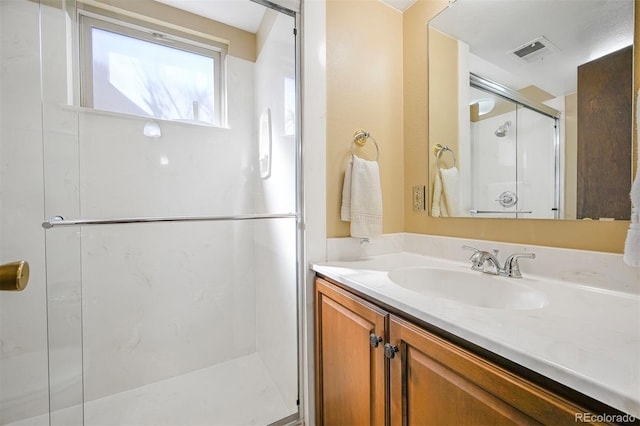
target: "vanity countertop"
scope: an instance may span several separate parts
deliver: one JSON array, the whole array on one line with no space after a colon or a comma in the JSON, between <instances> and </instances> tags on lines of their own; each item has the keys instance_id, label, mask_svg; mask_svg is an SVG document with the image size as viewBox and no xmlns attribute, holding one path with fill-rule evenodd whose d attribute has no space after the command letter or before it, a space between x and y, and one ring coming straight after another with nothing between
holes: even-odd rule
<instances>
[{"instance_id":1,"label":"vanity countertop","mask_svg":"<svg viewBox=\"0 0 640 426\"><path fill-rule=\"evenodd\" d=\"M627 293L526 274L526 284L545 294L548 303L540 308L525 310L496 309L472 306L416 293L395 284L387 275L391 271L407 267L435 267L469 271L470 264L405 252L371 256L349 261L336 261L312 264L312 269L319 274L343 284L365 295L490 351L635 417L640 419L640 295L633 293ZM513 278L496 277L496 279L519 281Z\"/></svg>"}]
</instances>

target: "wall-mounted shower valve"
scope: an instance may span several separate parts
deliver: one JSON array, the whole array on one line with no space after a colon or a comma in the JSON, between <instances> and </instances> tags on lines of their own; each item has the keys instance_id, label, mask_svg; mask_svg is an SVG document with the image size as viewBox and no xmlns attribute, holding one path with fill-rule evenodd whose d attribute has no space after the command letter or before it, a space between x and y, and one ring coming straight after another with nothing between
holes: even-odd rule
<instances>
[{"instance_id":1,"label":"wall-mounted shower valve","mask_svg":"<svg viewBox=\"0 0 640 426\"><path fill-rule=\"evenodd\" d=\"M516 205L518 198L516 194L514 192L510 191L505 191L495 200L497 201L504 207L512 207Z\"/></svg>"}]
</instances>

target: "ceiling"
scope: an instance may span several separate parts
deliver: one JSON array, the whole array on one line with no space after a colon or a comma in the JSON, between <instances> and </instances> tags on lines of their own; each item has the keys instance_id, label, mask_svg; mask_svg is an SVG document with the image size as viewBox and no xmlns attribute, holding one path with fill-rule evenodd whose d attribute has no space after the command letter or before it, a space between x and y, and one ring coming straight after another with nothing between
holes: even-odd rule
<instances>
[{"instance_id":1,"label":"ceiling","mask_svg":"<svg viewBox=\"0 0 640 426\"><path fill-rule=\"evenodd\" d=\"M155 0L161 3L196 14L201 16L239 28L249 32L256 33L263 17L266 8L263 6L248 0ZM409 7L414 4L416 0L381 0L382 2L399 11L404 12Z\"/></svg>"},{"instance_id":2,"label":"ceiling","mask_svg":"<svg viewBox=\"0 0 640 426\"><path fill-rule=\"evenodd\" d=\"M416 0L380 0L380 1L401 12L403 12L416 2Z\"/></svg>"},{"instance_id":3,"label":"ceiling","mask_svg":"<svg viewBox=\"0 0 640 426\"><path fill-rule=\"evenodd\" d=\"M577 83L576 74L577 66L633 43L633 0L521 0L458 0L431 21L430 25L451 36L468 44L471 52L470 67L473 72L517 90L533 84L545 91L557 96L575 92ZM552 45L555 51L543 58L529 63L518 58L510 52L543 35Z\"/></svg>"},{"instance_id":4,"label":"ceiling","mask_svg":"<svg viewBox=\"0 0 640 426\"><path fill-rule=\"evenodd\" d=\"M534 85L551 94L558 96L576 91L576 66L631 44L633 40L633 0L456 0L446 9L430 21L430 25L455 38L464 41L469 45L471 54L470 65L472 71L482 76L499 82L515 90ZM258 29L266 8L256 3L246 0L156 0L156 1L255 33ZM541 60L528 63L518 59L509 52L543 35L550 42L555 51ZM401 12L413 5L416 0L380 0L386 4Z\"/></svg>"},{"instance_id":5,"label":"ceiling","mask_svg":"<svg viewBox=\"0 0 640 426\"><path fill-rule=\"evenodd\" d=\"M220 22L242 29L249 32L256 33L264 15L266 8L261 5L251 1L243 0L155 0L161 3L199 15Z\"/></svg>"}]
</instances>

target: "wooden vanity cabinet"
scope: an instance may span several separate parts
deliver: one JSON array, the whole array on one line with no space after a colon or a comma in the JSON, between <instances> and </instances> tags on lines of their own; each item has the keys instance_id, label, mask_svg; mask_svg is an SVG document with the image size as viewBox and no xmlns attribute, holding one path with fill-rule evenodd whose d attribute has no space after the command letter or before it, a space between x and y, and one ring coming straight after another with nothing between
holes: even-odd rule
<instances>
[{"instance_id":1,"label":"wooden vanity cabinet","mask_svg":"<svg viewBox=\"0 0 640 426\"><path fill-rule=\"evenodd\" d=\"M316 369L316 424L341 426L354 425L384 425L386 417L386 394L387 385L383 347L388 313L371 304L324 280L317 278L315 294L315 347Z\"/></svg>"},{"instance_id":2,"label":"wooden vanity cabinet","mask_svg":"<svg viewBox=\"0 0 640 426\"><path fill-rule=\"evenodd\" d=\"M576 425L576 413L585 413L586 410L560 397L405 320L391 315L389 328L390 344L399 350L390 361L391 425L533 425Z\"/></svg>"},{"instance_id":3,"label":"wooden vanity cabinet","mask_svg":"<svg viewBox=\"0 0 640 426\"><path fill-rule=\"evenodd\" d=\"M390 314L371 303L321 278L316 278L316 425L323 425L456 425L566 425L585 424L576 418L577 413L588 413L585 409L461 347L398 316ZM383 338L376 348L371 345L370 338L372 334Z\"/></svg>"}]
</instances>

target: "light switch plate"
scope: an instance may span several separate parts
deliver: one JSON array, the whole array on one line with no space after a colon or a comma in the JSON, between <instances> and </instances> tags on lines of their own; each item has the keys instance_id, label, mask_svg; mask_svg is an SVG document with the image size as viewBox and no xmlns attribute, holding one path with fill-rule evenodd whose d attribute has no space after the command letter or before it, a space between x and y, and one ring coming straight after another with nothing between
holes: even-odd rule
<instances>
[{"instance_id":1,"label":"light switch plate","mask_svg":"<svg viewBox=\"0 0 640 426\"><path fill-rule=\"evenodd\" d=\"M413 211L425 211L425 185L417 185L413 187Z\"/></svg>"}]
</instances>

